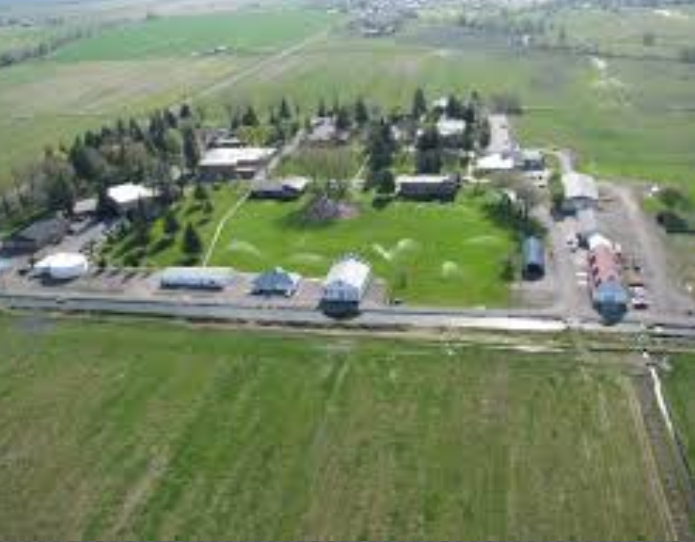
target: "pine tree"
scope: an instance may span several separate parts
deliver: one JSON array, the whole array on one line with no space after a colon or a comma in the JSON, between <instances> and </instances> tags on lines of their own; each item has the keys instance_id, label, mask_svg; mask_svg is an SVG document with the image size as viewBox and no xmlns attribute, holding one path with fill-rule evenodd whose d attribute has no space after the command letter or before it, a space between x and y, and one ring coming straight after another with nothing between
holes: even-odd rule
<instances>
[{"instance_id":1,"label":"pine tree","mask_svg":"<svg viewBox=\"0 0 695 542\"><path fill-rule=\"evenodd\" d=\"M202 242L198 233L190 222L186 226L182 242L182 249L185 254L189 256L198 256L202 251Z\"/></svg>"},{"instance_id":2,"label":"pine tree","mask_svg":"<svg viewBox=\"0 0 695 542\"><path fill-rule=\"evenodd\" d=\"M291 118L292 114L290 107L286 99L285 100L284 96L280 104L279 114L280 118L284 120L288 120Z\"/></svg>"},{"instance_id":3,"label":"pine tree","mask_svg":"<svg viewBox=\"0 0 695 542\"><path fill-rule=\"evenodd\" d=\"M362 97L359 97L355 104L354 110L354 114L355 122L360 126L364 126L369 120L369 113L366 105Z\"/></svg>"},{"instance_id":4,"label":"pine tree","mask_svg":"<svg viewBox=\"0 0 695 542\"><path fill-rule=\"evenodd\" d=\"M420 119L423 115L427 113L427 101L424 92L422 88L418 88L415 92L413 100L412 113L413 118Z\"/></svg>"},{"instance_id":5,"label":"pine tree","mask_svg":"<svg viewBox=\"0 0 695 542\"><path fill-rule=\"evenodd\" d=\"M171 236L175 235L180 229L180 225L176 217L175 213L170 210L164 215L164 222L163 227L165 235Z\"/></svg>"},{"instance_id":6,"label":"pine tree","mask_svg":"<svg viewBox=\"0 0 695 542\"><path fill-rule=\"evenodd\" d=\"M188 127L183 131L183 153L186 166L189 171L195 171L197 168L200 161L200 150L194 128Z\"/></svg>"},{"instance_id":7,"label":"pine tree","mask_svg":"<svg viewBox=\"0 0 695 542\"><path fill-rule=\"evenodd\" d=\"M257 114L252 106L248 106L241 119L241 125L249 127L255 127L259 125L259 120Z\"/></svg>"}]
</instances>

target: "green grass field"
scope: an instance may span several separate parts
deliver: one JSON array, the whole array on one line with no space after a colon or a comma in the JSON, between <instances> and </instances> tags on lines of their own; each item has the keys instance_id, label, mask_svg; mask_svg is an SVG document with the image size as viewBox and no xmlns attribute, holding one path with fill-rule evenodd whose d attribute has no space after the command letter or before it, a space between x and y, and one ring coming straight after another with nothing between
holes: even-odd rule
<instances>
[{"instance_id":1,"label":"green grass field","mask_svg":"<svg viewBox=\"0 0 695 542\"><path fill-rule=\"evenodd\" d=\"M212 264L230 266L240 270L259 271L278 265L315 277L323 277L333 261L347 252L359 253L372 263L376 275L388 281L391 294L410 303L465 306L485 305L504 306L510 302L507 285L500 279L503 260L514 248L512 234L495 225L487 216L483 208L486 198L464 195L454 204L396 202L383 209L375 209L367 198L360 201L360 217L328 224L311 224L303 220L301 211L307 200L285 203L252 201L245 205L228 224L220 239L212 258Z\"/></svg>"},{"instance_id":2,"label":"green grass field","mask_svg":"<svg viewBox=\"0 0 695 542\"><path fill-rule=\"evenodd\" d=\"M63 48L54 55L54 60L66 62L122 60L135 60L145 58L180 58L207 51L219 46L229 47L232 54L277 50L302 40L320 31L338 18L324 11L292 8L284 9L277 8L270 10L242 10L235 12L155 19L104 32L94 38L83 40Z\"/></svg>"},{"instance_id":3,"label":"green grass field","mask_svg":"<svg viewBox=\"0 0 695 542\"><path fill-rule=\"evenodd\" d=\"M671 412L680 434L691 469L695 464L695 403L692 392L695 381L695 354L674 356L672 360L672 370L664 375L663 379Z\"/></svg>"},{"instance_id":4,"label":"green grass field","mask_svg":"<svg viewBox=\"0 0 695 542\"><path fill-rule=\"evenodd\" d=\"M583 366L567 355L507 353L463 346L342 337L306 337L193 329L150 323L59 322L33 317L0 318L0 428L0 537L6 539L405 540L512 539L531 540L663 540L669 535L660 515L662 504L648 478L648 458L641 446L643 429L629 380L614 364Z\"/></svg>"}]
</instances>

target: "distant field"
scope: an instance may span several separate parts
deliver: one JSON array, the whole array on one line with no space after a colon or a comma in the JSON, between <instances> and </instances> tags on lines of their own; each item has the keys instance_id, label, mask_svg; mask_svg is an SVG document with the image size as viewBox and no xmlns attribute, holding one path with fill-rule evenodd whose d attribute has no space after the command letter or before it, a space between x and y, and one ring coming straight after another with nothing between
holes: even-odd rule
<instances>
[{"instance_id":1,"label":"distant field","mask_svg":"<svg viewBox=\"0 0 695 542\"><path fill-rule=\"evenodd\" d=\"M569 146L580 153L585 168L601 174L681 183L695 190L695 67L676 63L647 61L607 60L605 72L600 71L588 57L576 57L540 52L519 54L500 48L487 50L482 47L444 48L428 46L419 31L413 30L397 42L338 39L306 51L290 60L285 69L271 77L251 77L219 96L220 101L238 102L275 103L279 96L285 95L307 107L315 108L321 97L338 96L350 101L360 94L386 106L409 107L415 87L424 86L431 98L454 91L464 94L477 90L488 96L493 93L511 92L520 96L529 113L515 122L523 142L528 144ZM354 66L359 66L359 77L354 76Z\"/></svg>"},{"instance_id":2,"label":"distant field","mask_svg":"<svg viewBox=\"0 0 695 542\"><path fill-rule=\"evenodd\" d=\"M106 31L95 37L77 42L60 49L54 56L55 60L63 62L100 61L111 60L135 60L145 58L183 58L221 46L230 47L231 53L274 50L290 45L314 34L327 27L336 18L325 11L293 8L283 9L276 8L271 10L242 10L235 12L189 16L160 18L137 23L121 28Z\"/></svg>"},{"instance_id":3,"label":"distant field","mask_svg":"<svg viewBox=\"0 0 695 542\"><path fill-rule=\"evenodd\" d=\"M369 200L361 201L360 217L331 224L309 224L302 220L302 208L307 202L282 203L253 201L244 206L229 223L220 240L211 264L230 266L240 270L259 271L278 265L316 277L324 276L333 261L346 252L360 253L373 264L376 275L388 281L392 295L412 303L465 306L485 305L504 306L509 303L508 287L500 278L504 258L515 248L512 234L495 225L486 215L483 209L484 198L465 195L452 205L424 204L396 202L381 210L374 208Z\"/></svg>"},{"instance_id":4,"label":"distant field","mask_svg":"<svg viewBox=\"0 0 695 542\"><path fill-rule=\"evenodd\" d=\"M671 536L661 517L662 503L649 479L650 461L642 446L644 431L629 379L614 364L581 366L570 355L513 353L460 346L344 337L306 337L179 328L150 323L57 322L34 317L0 318L0 428L0 535L3 539L404 540L518 539L523 540L663 540Z\"/></svg>"}]
</instances>

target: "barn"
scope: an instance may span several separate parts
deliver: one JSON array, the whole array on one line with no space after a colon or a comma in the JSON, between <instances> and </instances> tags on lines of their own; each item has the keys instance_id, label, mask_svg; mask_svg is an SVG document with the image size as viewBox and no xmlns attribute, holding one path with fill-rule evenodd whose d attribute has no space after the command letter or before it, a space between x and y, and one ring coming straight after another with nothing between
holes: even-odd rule
<instances>
[{"instance_id":1,"label":"barn","mask_svg":"<svg viewBox=\"0 0 695 542\"><path fill-rule=\"evenodd\" d=\"M372 271L370 265L354 255L346 255L337 261L330 270L323 284L322 297L322 306L325 312L332 314L348 314L357 311L371 283L372 277Z\"/></svg>"}]
</instances>

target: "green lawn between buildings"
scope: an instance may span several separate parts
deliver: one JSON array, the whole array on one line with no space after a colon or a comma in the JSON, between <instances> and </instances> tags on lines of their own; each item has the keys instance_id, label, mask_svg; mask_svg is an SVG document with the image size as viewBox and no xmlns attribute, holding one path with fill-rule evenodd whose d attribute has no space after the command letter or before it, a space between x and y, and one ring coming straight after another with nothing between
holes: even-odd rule
<instances>
[{"instance_id":1,"label":"green lawn between buildings","mask_svg":"<svg viewBox=\"0 0 695 542\"><path fill-rule=\"evenodd\" d=\"M359 539L408 540L509 539L540 540L663 540L668 534L661 522L640 442L641 418L631 407L634 399L629 379L615 364L582 366L570 355L509 353L463 346L342 337L307 337L193 329L143 322L52 321L35 317L1 317L0 322L0 458L0 537L4 539L44 539L355 540Z\"/></svg>"}]
</instances>

